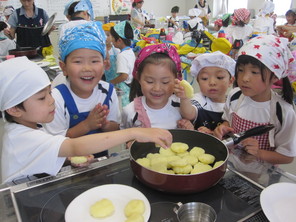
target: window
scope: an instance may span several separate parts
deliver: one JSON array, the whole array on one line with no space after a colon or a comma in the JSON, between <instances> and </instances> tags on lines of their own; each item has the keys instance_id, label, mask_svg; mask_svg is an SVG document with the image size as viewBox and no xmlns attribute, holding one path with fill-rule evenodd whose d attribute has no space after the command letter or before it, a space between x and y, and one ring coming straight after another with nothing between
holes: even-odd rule
<instances>
[{"instance_id":1,"label":"window","mask_svg":"<svg viewBox=\"0 0 296 222\"><path fill-rule=\"evenodd\" d=\"M228 13L233 13L235 9L243 8L247 8L248 0L228 0Z\"/></svg>"},{"instance_id":2,"label":"window","mask_svg":"<svg viewBox=\"0 0 296 222\"><path fill-rule=\"evenodd\" d=\"M290 8L292 0L273 0L273 1L275 5L275 12L273 12L279 16L284 16L285 14Z\"/></svg>"}]
</instances>

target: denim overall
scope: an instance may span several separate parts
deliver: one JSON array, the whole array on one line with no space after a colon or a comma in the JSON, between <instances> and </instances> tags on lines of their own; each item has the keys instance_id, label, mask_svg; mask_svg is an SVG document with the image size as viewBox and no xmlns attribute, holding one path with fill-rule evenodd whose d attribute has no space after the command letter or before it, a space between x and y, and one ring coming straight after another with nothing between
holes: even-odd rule
<instances>
[{"instance_id":1,"label":"denim overall","mask_svg":"<svg viewBox=\"0 0 296 222\"><path fill-rule=\"evenodd\" d=\"M65 84L61 84L55 87L60 91L60 92L65 102L65 105L69 113L70 117L70 121L69 128L71 128L87 118L89 114L89 110L88 112L83 112L79 113L75 102L68 88ZM103 104L103 105L107 105L109 109L109 102L114 88L112 84L109 84L109 90L105 93L107 93L107 95ZM108 151L104 151L99 153L94 154L95 158L108 155ZM97 129L91 131L87 133L87 135L91 134L100 133L103 131L99 129ZM100 87L100 85L97 86Z\"/></svg>"}]
</instances>

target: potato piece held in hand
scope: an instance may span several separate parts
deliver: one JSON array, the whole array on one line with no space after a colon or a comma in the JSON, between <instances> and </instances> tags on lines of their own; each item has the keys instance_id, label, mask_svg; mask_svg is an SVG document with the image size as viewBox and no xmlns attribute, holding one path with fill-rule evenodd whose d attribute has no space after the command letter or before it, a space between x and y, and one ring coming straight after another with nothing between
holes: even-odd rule
<instances>
[{"instance_id":1,"label":"potato piece held in hand","mask_svg":"<svg viewBox=\"0 0 296 222\"><path fill-rule=\"evenodd\" d=\"M186 97L190 99L194 96L194 90L192 86L191 87L190 83L185 80L181 80L183 81L180 81L180 84L184 89Z\"/></svg>"},{"instance_id":2,"label":"potato piece held in hand","mask_svg":"<svg viewBox=\"0 0 296 222\"><path fill-rule=\"evenodd\" d=\"M112 215L114 213L115 209L115 208L112 202L108 199L105 198L97 202L90 207L90 214L95 218L105 218Z\"/></svg>"},{"instance_id":3,"label":"potato piece held in hand","mask_svg":"<svg viewBox=\"0 0 296 222\"><path fill-rule=\"evenodd\" d=\"M142 215L145 211L145 206L143 200L136 199L132 199L134 200L129 201L127 205L125 207L124 212L126 217L129 217L133 214L140 214Z\"/></svg>"},{"instance_id":4,"label":"potato piece held in hand","mask_svg":"<svg viewBox=\"0 0 296 222\"><path fill-rule=\"evenodd\" d=\"M144 217L140 214L132 214L132 215L128 217L125 221L126 222L144 222Z\"/></svg>"},{"instance_id":5,"label":"potato piece held in hand","mask_svg":"<svg viewBox=\"0 0 296 222\"><path fill-rule=\"evenodd\" d=\"M79 164L86 163L88 161L87 156L74 156L76 157L71 157L71 159L70 160L72 164Z\"/></svg>"}]
</instances>

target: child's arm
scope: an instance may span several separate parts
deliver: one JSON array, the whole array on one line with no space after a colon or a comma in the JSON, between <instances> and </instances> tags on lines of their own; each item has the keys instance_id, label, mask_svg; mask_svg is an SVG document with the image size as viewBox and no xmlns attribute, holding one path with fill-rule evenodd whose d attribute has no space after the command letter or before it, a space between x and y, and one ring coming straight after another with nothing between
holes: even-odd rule
<instances>
[{"instance_id":1,"label":"child's arm","mask_svg":"<svg viewBox=\"0 0 296 222\"><path fill-rule=\"evenodd\" d=\"M180 80L176 79L175 78L175 82L174 91L175 95L180 98L180 112L182 117L189 120L193 120L196 118L197 114L197 109L191 104L191 100L190 99L186 97L184 87L183 88L180 84Z\"/></svg>"},{"instance_id":2,"label":"child's arm","mask_svg":"<svg viewBox=\"0 0 296 222\"><path fill-rule=\"evenodd\" d=\"M119 75L115 78L110 81L110 83L114 84L114 85L125 81L126 80L127 80L129 75L126 73L119 73Z\"/></svg>"},{"instance_id":3,"label":"child's arm","mask_svg":"<svg viewBox=\"0 0 296 222\"><path fill-rule=\"evenodd\" d=\"M247 138L240 143L248 153L255 156L260 159L264 161L266 161L272 164L287 164L292 162L294 158L292 157L286 156L279 153L275 151L271 151L265 150L260 149L259 146L258 140L257 140L253 138Z\"/></svg>"},{"instance_id":4,"label":"child's arm","mask_svg":"<svg viewBox=\"0 0 296 222\"><path fill-rule=\"evenodd\" d=\"M162 147L169 147L172 142L172 137L171 133L167 130L154 128L129 128L131 129L120 130L112 132L101 133L83 136L78 138L66 139L62 144L59 151L59 157L84 156L94 153L100 152L124 143L131 140L135 140L139 142L153 142L160 145Z\"/></svg>"}]
</instances>

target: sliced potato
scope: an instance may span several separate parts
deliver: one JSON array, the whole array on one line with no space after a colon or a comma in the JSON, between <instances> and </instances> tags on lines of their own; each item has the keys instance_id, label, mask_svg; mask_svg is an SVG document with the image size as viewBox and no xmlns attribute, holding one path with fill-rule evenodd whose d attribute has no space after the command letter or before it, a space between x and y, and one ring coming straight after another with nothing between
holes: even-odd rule
<instances>
[{"instance_id":1,"label":"sliced potato","mask_svg":"<svg viewBox=\"0 0 296 222\"><path fill-rule=\"evenodd\" d=\"M143 215L139 214L132 214L132 215L128 217L125 221L126 222L144 222L144 218Z\"/></svg>"},{"instance_id":2,"label":"sliced potato","mask_svg":"<svg viewBox=\"0 0 296 222\"><path fill-rule=\"evenodd\" d=\"M129 201L127 205L125 207L124 212L126 217L129 217L133 215L134 214L138 214L142 215L145 211L145 205L143 200L138 199L134 199L130 201Z\"/></svg>"},{"instance_id":3,"label":"sliced potato","mask_svg":"<svg viewBox=\"0 0 296 222\"><path fill-rule=\"evenodd\" d=\"M86 163L88 159L87 158L86 156L78 156L74 157L70 157L72 158L70 160L72 164L79 164Z\"/></svg>"},{"instance_id":4,"label":"sliced potato","mask_svg":"<svg viewBox=\"0 0 296 222\"><path fill-rule=\"evenodd\" d=\"M114 213L115 209L115 208L112 202L108 199L105 198L99 201L98 201L90 207L90 214L95 218L105 218L112 215Z\"/></svg>"},{"instance_id":5,"label":"sliced potato","mask_svg":"<svg viewBox=\"0 0 296 222\"><path fill-rule=\"evenodd\" d=\"M219 161L215 162L215 163L213 167L214 168L216 168L220 166L225 162L223 161Z\"/></svg>"},{"instance_id":6,"label":"sliced potato","mask_svg":"<svg viewBox=\"0 0 296 222\"><path fill-rule=\"evenodd\" d=\"M200 161L198 164L197 162L196 166L195 164L191 172L191 174L194 174L206 172L211 170L212 168L210 165L201 163Z\"/></svg>"},{"instance_id":7,"label":"sliced potato","mask_svg":"<svg viewBox=\"0 0 296 222\"><path fill-rule=\"evenodd\" d=\"M185 80L181 80L183 81L180 81L180 84L184 89L186 97L190 99L194 96L194 90L192 86L191 87L190 83Z\"/></svg>"},{"instance_id":8,"label":"sliced potato","mask_svg":"<svg viewBox=\"0 0 296 222\"><path fill-rule=\"evenodd\" d=\"M170 148L166 149L165 149L161 147L159 151L160 154L166 156L174 156L175 155L175 151L174 153Z\"/></svg>"},{"instance_id":9,"label":"sliced potato","mask_svg":"<svg viewBox=\"0 0 296 222\"><path fill-rule=\"evenodd\" d=\"M199 161L205 164L210 164L214 163L215 159L215 158L213 155L209 154L205 154L207 153L203 154L198 157Z\"/></svg>"},{"instance_id":10,"label":"sliced potato","mask_svg":"<svg viewBox=\"0 0 296 222\"><path fill-rule=\"evenodd\" d=\"M205 150L203 148L199 147L194 147L189 151L190 153L190 155L197 157L197 158L201 155L205 153Z\"/></svg>"},{"instance_id":11,"label":"sliced potato","mask_svg":"<svg viewBox=\"0 0 296 222\"><path fill-rule=\"evenodd\" d=\"M188 150L189 148L189 146L185 143L179 142L176 142L172 143L170 148L172 148L170 149L176 153L182 153Z\"/></svg>"},{"instance_id":12,"label":"sliced potato","mask_svg":"<svg viewBox=\"0 0 296 222\"><path fill-rule=\"evenodd\" d=\"M140 158L136 160L136 162L144 167L149 168L150 166L150 159L146 158Z\"/></svg>"},{"instance_id":13,"label":"sliced potato","mask_svg":"<svg viewBox=\"0 0 296 222\"><path fill-rule=\"evenodd\" d=\"M177 174L189 174L191 172L192 168L192 166L188 164L189 165L187 165L183 167L173 167L173 171Z\"/></svg>"}]
</instances>

